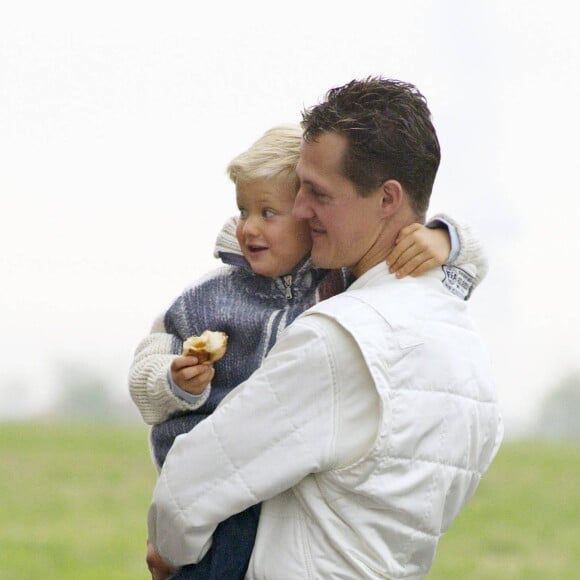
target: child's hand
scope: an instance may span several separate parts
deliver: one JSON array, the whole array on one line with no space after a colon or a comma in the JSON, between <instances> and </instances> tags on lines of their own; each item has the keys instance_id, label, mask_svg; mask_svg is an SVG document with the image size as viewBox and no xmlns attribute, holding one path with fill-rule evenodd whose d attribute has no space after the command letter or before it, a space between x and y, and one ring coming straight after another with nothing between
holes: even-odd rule
<instances>
[{"instance_id":1,"label":"child's hand","mask_svg":"<svg viewBox=\"0 0 580 580\"><path fill-rule=\"evenodd\" d=\"M388 254L386 259L390 272L395 273L399 279L408 275L417 276L445 263L449 256L451 245L448 233L445 228L429 228L418 223L414 223L404 228L400 231L394 246Z\"/></svg>"},{"instance_id":2,"label":"child's hand","mask_svg":"<svg viewBox=\"0 0 580 580\"><path fill-rule=\"evenodd\" d=\"M215 371L212 365L200 365L197 358L193 356L181 356L174 359L171 364L171 376L175 384L188 393L195 395L201 394L213 378Z\"/></svg>"}]
</instances>

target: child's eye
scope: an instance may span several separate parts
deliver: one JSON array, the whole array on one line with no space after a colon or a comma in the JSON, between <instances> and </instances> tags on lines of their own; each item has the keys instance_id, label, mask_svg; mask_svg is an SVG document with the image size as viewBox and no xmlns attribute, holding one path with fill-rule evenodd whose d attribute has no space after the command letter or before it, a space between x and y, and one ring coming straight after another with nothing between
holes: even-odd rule
<instances>
[{"instance_id":1,"label":"child's eye","mask_svg":"<svg viewBox=\"0 0 580 580\"><path fill-rule=\"evenodd\" d=\"M240 208L239 209L239 215L240 219L246 219L247 217L247 213L248 213L246 209Z\"/></svg>"},{"instance_id":2,"label":"child's eye","mask_svg":"<svg viewBox=\"0 0 580 580\"><path fill-rule=\"evenodd\" d=\"M274 217L275 213L273 210L269 209L263 209L262 212L262 216L266 218Z\"/></svg>"}]
</instances>

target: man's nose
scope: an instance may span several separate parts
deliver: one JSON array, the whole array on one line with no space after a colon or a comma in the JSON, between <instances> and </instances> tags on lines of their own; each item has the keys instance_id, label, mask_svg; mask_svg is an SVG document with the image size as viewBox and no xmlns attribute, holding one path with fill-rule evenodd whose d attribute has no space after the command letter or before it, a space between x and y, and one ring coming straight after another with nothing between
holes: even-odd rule
<instances>
[{"instance_id":1,"label":"man's nose","mask_svg":"<svg viewBox=\"0 0 580 580\"><path fill-rule=\"evenodd\" d=\"M307 219L311 218L313 214L309 209L306 202L306 197L302 187L300 187L296 195L292 212L292 215L297 219Z\"/></svg>"}]
</instances>

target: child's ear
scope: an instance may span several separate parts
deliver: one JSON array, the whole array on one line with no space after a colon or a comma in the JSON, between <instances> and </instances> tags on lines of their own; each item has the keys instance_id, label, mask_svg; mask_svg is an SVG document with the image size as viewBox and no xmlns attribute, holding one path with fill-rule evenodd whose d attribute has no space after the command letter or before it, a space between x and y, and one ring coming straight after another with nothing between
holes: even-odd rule
<instances>
[{"instance_id":1,"label":"child's ear","mask_svg":"<svg viewBox=\"0 0 580 580\"><path fill-rule=\"evenodd\" d=\"M381 187L381 209L385 217L389 217L395 214L401 206L404 196L404 192L400 182L393 180L386 180Z\"/></svg>"}]
</instances>

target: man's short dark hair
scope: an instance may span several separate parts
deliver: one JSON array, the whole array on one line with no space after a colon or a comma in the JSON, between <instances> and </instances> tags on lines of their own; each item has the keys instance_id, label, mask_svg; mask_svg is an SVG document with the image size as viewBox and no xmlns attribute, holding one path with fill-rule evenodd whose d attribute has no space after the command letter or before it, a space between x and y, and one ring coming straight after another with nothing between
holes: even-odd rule
<instances>
[{"instance_id":1,"label":"man's short dark hair","mask_svg":"<svg viewBox=\"0 0 580 580\"><path fill-rule=\"evenodd\" d=\"M302 113L302 123L305 141L315 141L322 133L331 132L346 136L348 144L343 160L343 174L354 183L360 196L368 194L389 179L398 180L410 196L412 208L420 218L425 218L433 184L440 160L440 147L425 98L414 85L397 80L373 77L362 80L354 80L343 86L330 89L323 102Z\"/></svg>"}]
</instances>

